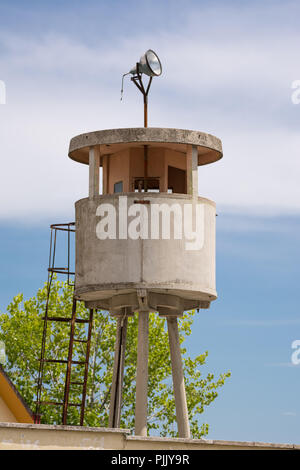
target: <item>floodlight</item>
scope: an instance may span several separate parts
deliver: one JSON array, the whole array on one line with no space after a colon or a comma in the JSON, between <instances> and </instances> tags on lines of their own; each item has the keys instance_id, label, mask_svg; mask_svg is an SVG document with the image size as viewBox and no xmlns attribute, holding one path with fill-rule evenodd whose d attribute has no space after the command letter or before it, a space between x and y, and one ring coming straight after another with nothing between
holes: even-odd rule
<instances>
[{"instance_id":1,"label":"floodlight","mask_svg":"<svg viewBox=\"0 0 300 470\"><path fill-rule=\"evenodd\" d=\"M162 72L162 68L161 63L157 55L153 50L149 49L145 53L140 59L140 60L132 70L130 70L130 73L134 75L139 72L139 73L143 73L151 77L156 76L160 76Z\"/></svg>"},{"instance_id":2,"label":"floodlight","mask_svg":"<svg viewBox=\"0 0 300 470\"><path fill-rule=\"evenodd\" d=\"M148 95L152 81L153 77L162 75L162 68L161 63L156 53L152 50L148 49L137 64L127 73L123 75L122 80L121 101L123 97L124 80L124 76L132 74L131 80L137 87L143 95L144 99L144 127L148 127ZM144 86L142 78L142 73L150 77L147 87Z\"/></svg>"}]
</instances>

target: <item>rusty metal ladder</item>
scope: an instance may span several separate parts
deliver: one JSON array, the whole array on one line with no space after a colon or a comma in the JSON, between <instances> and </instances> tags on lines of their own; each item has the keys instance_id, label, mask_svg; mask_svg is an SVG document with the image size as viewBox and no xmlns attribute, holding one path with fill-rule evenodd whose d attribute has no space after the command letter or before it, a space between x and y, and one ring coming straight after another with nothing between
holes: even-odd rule
<instances>
[{"instance_id":1,"label":"rusty metal ladder","mask_svg":"<svg viewBox=\"0 0 300 470\"><path fill-rule=\"evenodd\" d=\"M54 273L67 274L69 284L70 275L75 275L70 270L70 232L75 232L75 230L70 228L76 224L73 223L64 224L51 225L50 251L48 272L47 293L43 330L39 370L37 388L35 423L40 423L41 417L41 406L47 405L54 406L62 406L62 424L67 426L68 411L69 407L80 407L80 426L84 425L85 405L86 399L89 361L91 340L92 334L94 309L89 309L89 319L77 318L76 312L77 300L73 297L72 312L71 317L48 317L51 286ZM70 323L70 335L68 352L68 356L66 360L45 358L48 322L61 322ZM66 364L66 369L64 393L64 397L62 402L46 401L42 400L43 379L45 363L53 363ZM56 239L57 230L68 231L68 264L67 268L55 268ZM74 343L84 343L86 345L84 361L77 361L73 360ZM72 365L77 365L84 366L84 374L82 382L76 382L71 380ZM72 385L82 387L80 403L71 403L69 399L70 393L70 389ZM87 339L75 338L75 329L76 323L88 324Z\"/></svg>"}]
</instances>

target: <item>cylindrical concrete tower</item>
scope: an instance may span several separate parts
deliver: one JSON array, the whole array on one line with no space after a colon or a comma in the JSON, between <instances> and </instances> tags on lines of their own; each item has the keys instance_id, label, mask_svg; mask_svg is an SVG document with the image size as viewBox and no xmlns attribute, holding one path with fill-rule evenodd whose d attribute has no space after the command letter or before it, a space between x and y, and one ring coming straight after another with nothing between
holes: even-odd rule
<instances>
[{"instance_id":1,"label":"cylindrical concrete tower","mask_svg":"<svg viewBox=\"0 0 300 470\"><path fill-rule=\"evenodd\" d=\"M118 318L118 327L114 373L111 396L110 426L115 427L119 426L127 317L134 312L139 311L139 325L136 406L136 435L146 435L147 411L148 345L148 317L150 310L167 317L173 373L173 378L179 437L189 437L189 429L178 333L177 316L190 309L208 308L211 301L217 298L215 279L215 202L198 196L198 167L219 160L222 156L222 142L214 136L197 131L155 128L131 128L98 131L76 136L70 142L69 157L75 161L89 165L89 197L76 201L76 241L75 298L85 302L87 307L105 309ZM99 177L102 166L102 186Z\"/></svg>"}]
</instances>

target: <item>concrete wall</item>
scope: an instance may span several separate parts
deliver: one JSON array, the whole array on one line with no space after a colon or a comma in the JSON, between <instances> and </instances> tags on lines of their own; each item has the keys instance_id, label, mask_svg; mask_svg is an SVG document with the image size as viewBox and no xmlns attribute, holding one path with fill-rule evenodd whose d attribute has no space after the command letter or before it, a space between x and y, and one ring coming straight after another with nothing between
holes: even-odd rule
<instances>
[{"instance_id":1,"label":"concrete wall","mask_svg":"<svg viewBox=\"0 0 300 470\"><path fill-rule=\"evenodd\" d=\"M83 199L76 202L76 268L75 295L82 300L89 301L100 299L108 299L114 295L121 294L128 294L137 289L146 289L150 292L167 293L194 303L183 305L183 310L190 308L199 308L199 302L205 301L209 303L216 298L215 273L215 205L212 201L202 198L195 199L188 195L143 193L129 193L122 196L127 196L127 209L141 207L146 210L150 239L121 239L118 232L119 222L119 195L98 196L91 199ZM190 241L185 237L184 228L182 239L174 239L174 224L171 217L171 233L170 239L155 239L151 238L151 204L164 204L170 208L174 205L178 205L183 215L185 206L192 207L190 223L194 231L196 226L195 207L196 201L202 208L199 232L204 232L200 237L203 242L198 250L188 250L187 245ZM99 224L101 217L97 215L97 208L103 204L108 204L113 207L117 216L116 221L116 239L99 240ZM125 210L126 219L128 228L134 217L128 216ZM134 204L145 201L149 204ZM103 303L98 307L107 308Z\"/></svg>"},{"instance_id":2,"label":"concrete wall","mask_svg":"<svg viewBox=\"0 0 300 470\"><path fill-rule=\"evenodd\" d=\"M80 427L20 424L0 423L0 450L115 450L213 450L290 450L295 449L300 450L300 446L291 444L276 444L252 442L241 442L206 440L178 439L151 437L146 438L131 436L130 431L126 430Z\"/></svg>"}]
</instances>

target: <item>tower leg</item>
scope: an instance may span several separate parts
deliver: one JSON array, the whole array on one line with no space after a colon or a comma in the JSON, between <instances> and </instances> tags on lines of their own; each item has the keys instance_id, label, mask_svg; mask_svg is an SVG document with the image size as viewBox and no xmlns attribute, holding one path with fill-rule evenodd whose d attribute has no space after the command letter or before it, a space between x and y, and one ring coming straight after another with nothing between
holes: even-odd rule
<instances>
[{"instance_id":1,"label":"tower leg","mask_svg":"<svg viewBox=\"0 0 300 470\"><path fill-rule=\"evenodd\" d=\"M172 368L173 385L174 389L176 412L178 431L179 438L190 438L190 430L186 397L182 361L180 347L178 325L176 316L167 317L168 330L170 349Z\"/></svg>"},{"instance_id":2,"label":"tower leg","mask_svg":"<svg viewBox=\"0 0 300 470\"><path fill-rule=\"evenodd\" d=\"M149 326L149 311L139 311L138 328L138 336L137 359L136 391L135 423L135 435L142 436L147 436L147 402L148 380L148 358Z\"/></svg>"},{"instance_id":3,"label":"tower leg","mask_svg":"<svg viewBox=\"0 0 300 470\"><path fill-rule=\"evenodd\" d=\"M115 349L114 363L112 383L111 392L110 402L109 421L109 428L119 428L120 425L122 394L123 380L125 357L126 342L127 328L127 317L119 317L117 321L117 327Z\"/></svg>"}]
</instances>

